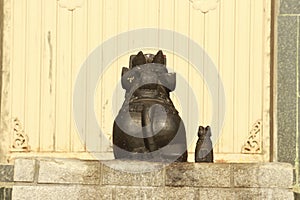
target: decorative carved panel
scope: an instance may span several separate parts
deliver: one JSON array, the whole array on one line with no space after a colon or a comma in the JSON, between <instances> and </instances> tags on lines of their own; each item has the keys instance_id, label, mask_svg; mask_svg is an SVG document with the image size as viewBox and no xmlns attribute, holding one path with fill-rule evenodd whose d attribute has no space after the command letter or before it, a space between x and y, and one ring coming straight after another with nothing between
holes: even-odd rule
<instances>
[{"instance_id":1,"label":"decorative carved panel","mask_svg":"<svg viewBox=\"0 0 300 200\"><path fill-rule=\"evenodd\" d=\"M194 9L199 10L203 13L206 13L210 11L211 10L212 10L216 9L219 3L219 0L190 0L190 1L192 4Z\"/></svg>"},{"instance_id":2,"label":"decorative carved panel","mask_svg":"<svg viewBox=\"0 0 300 200\"><path fill-rule=\"evenodd\" d=\"M245 143L242 148L242 153L251 153L249 154L256 153L261 153L261 138L262 124L262 120L257 120L259 121L256 121L251 130L246 142Z\"/></svg>"},{"instance_id":3,"label":"decorative carved panel","mask_svg":"<svg viewBox=\"0 0 300 200\"><path fill-rule=\"evenodd\" d=\"M18 118L14 118L16 119L13 119L13 126L12 124L13 132L13 139L10 152L11 151L15 151L14 152L18 151L25 152L29 151L28 138L27 134L24 131L24 129L21 123Z\"/></svg>"},{"instance_id":4,"label":"decorative carved panel","mask_svg":"<svg viewBox=\"0 0 300 200\"><path fill-rule=\"evenodd\" d=\"M59 5L60 7L68 9L70 11L72 11L76 9L77 8L83 7L82 6L84 2L84 0L58 0Z\"/></svg>"}]
</instances>

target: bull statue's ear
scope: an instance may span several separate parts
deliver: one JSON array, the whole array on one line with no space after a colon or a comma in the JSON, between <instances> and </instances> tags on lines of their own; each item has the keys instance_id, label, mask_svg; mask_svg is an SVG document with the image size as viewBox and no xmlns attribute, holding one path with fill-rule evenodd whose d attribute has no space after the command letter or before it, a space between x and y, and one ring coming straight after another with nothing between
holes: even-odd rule
<instances>
[{"instance_id":1,"label":"bull statue's ear","mask_svg":"<svg viewBox=\"0 0 300 200\"><path fill-rule=\"evenodd\" d=\"M160 49L154 57L152 63L156 63L165 65L165 59L162 51Z\"/></svg>"},{"instance_id":2,"label":"bull statue's ear","mask_svg":"<svg viewBox=\"0 0 300 200\"><path fill-rule=\"evenodd\" d=\"M132 67L134 67L140 65L146 64L146 59L142 51L141 51L133 58L132 63Z\"/></svg>"},{"instance_id":3,"label":"bull statue's ear","mask_svg":"<svg viewBox=\"0 0 300 200\"><path fill-rule=\"evenodd\" d=\"M210 138L211 134L211 130L210 126L208 126L205 128L207 136L209 136Z\"/></svg>"},{"instance_id":4,"label":"bull statue's ear","mask_svg":"<svg viewBox=\"0 0 300 200\"><path fill-rule=\"evenodd\" d=\"M199 126L198 131L198 137L203 137L205 133L205 128L203 126Z\"/></svg>"}]
</instances>

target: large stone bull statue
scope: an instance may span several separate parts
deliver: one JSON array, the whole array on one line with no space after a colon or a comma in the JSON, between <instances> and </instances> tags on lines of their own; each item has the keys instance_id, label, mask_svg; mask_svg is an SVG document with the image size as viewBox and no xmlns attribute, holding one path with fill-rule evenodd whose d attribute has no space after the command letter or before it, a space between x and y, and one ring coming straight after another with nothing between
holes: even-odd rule
<instances>
[{"instance_id":1,"label":"large stone bull statue","mask_svg":"<svg viewBox=\"0 0 300 200\"><path fill-rule=\"evenodd\" d=\"M186 134L184 124L170 98L169 93L175 89L176 83L176 73L168 73L166 66L166 59L161 50L156 55L150 54L144 54L140 51L137 55L131 55L129 68L123 67L122 72L122 86L126 91L125 100L114 122L113 133L114 155L116 159L132 159L154 161L177 161L182 162L187 161L187 153Z\"/></svg>"}]
</instances>

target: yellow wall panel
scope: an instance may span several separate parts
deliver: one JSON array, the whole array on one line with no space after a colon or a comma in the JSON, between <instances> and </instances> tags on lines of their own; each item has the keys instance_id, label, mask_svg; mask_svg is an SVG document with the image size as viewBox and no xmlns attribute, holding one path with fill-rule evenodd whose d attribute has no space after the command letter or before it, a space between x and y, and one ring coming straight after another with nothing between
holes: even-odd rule
<instances>
[{"instance_id":1,"label":"yellow wall panel","mask_svg":"<svg viewBox=\"0 0 300 200\"><path fill-rule=\"evenodd\" d=\"M36 152L39 148L40 129L40 85L41 81L40 77L41 73L41 30L41 1L37 0L31 0L27 2L26 11L26 39L25 37L26 45L26 50L25 52L26 62L24 63L26 67L25 96L24 104L25 108L25 131L31 134L31 149Z\"/></svg>"},{"instance_id":2,"label":"yellow wall panel","mask_svg":"<svg viewBox=\"0 0 300 200\"><path fill-rule=\"evenodd\" d=\"M41 21L42 19L41 28L41 60L40 71L41 69L40 86L41 93L40 102L40 138L40 143L39 150L45 152L54 150L56 119L56 111L55 107L56 99L56 81L57 61L56 57L57 45L57 8L58 4L54 1L41 1L42 6L41 10L42 12Z\"/></svg>"},{"instance_id":3,"label":"yellow wall panel","mask_svg":"<svg viewBox=\"0 0 300 200\"><path fill-rule=\"evenodd\" d=\"M71 12L64 8L58 7L57 22L57 46L56 57L57 61L56 70L56 114L55 147L55 151L61 151L66 152L70 151L71 143L70 133L71 121L71 113L72 86L72 47L72 42L73 34L72 29L73 25L72 12Z\"/></svg>"},{"instance_id":4,"label":"yellow wall panel","mask_svg":"<svg viewBox=\"0 0 300 200\"><path fill-rule=\"evenodd\" d=\"M85 60L89 52L88 45L89 44L88 39L88 35L89 9L92 8L87 5L94 2L84 1L80 9L77 9L72 12L72 27L71 56L71 67L72 71L71 78L71 91L73 91L77 76L79 72L81 67ZM85 150L85 137L82 142L78 134L75 122L73 118L72 103L71 108L70 117L71 121L70 128L70 143L72 152L79 152ZM85 93L79 98L85 98ZM85 115L84 111L82 114ZM73 98L71 95L71 99ZM100 8L95 7L98 9ZM97 29L94 30L97 31ZM95 6L97 5L92 5ZM97 17L99 16L94 16Z\"/></svg>"},{"instance_id":5,"label":"yellow wall panel","mask_svg":"<svg viewBox=\"0 0 300 200\"><path fill-rule=\"evenodd\" d=\"M249 112L248 108L249 102L249 62L250 26L250 15L251 1L244 2L236 1L235 32L235 51L234 80L235 80L234 87L234 105L235 103L234 112L234 123L235 121L234 130L234 152L240 151L241 147L240 145L247 136L248 130L248 115L243 114ZM243 137L239 137L240 134Z\"/></svg>"},{"instance_id":6,"label":"yellow wall panel","mask_svg":"<svg viewBox=\"0 0 300 200\"><path fill-rule=\"evenodd\" d=\"M11 115L13 118L17 118L24 123L25 119L25 93L26 89L25 85L26 75L26 47L27 43L26 38L26 15L27 17L26 1L18 2L12 1L13 8L12 9L13 14L12 15L12 25L13 23L12 32L12 59L11 80L11 111Z\"/></svg>"},{"instance_id":7,"label":"yellow wall panel","mask_svg":"<svg viewBox=\"0 0 300 200\"><path fill-rule=\"evenodd\" d=\"M251 130L252 125L258 120L266 120L268 98L262 94L268 86L266 75L270 66L266 66L265 48L269 27L264 26L266 19L271 16L263 11L270 4L269 0L220 0L211 7L200 4L194 5L193 1L185 0L84 0L75 7L55 0L48 1L28 0L20 1L12 0L12 32L11 75L11 117L16 117L23 123L25 131L28 136L32 152L83 153L87 151L86 143L95 145L90 149L103 153L110 158L112 154L111 143L106 143L105 137L111 141L113 121L124 99L124 93L119 84L122 67L128 66L129 56L141 50L148 53L156 53L163 43L159 30L164 29L175 31L188 37L202 47L212 60L220 76L211 77L219 86L223 85L226 97L225 120L222 127L214 127L221 130L220 137L213 131L214 148L217 162L232 161L236 159L244 159L249 160L264 159L262 154L243 154L242 148ZM90 127L91 113L87 113L87 106L81 111L84 118L83 138L79 137L73 115L73 91L77 76L85 60L100 44L119 34L141 28L158 28L154 48L132 49L136 41L132 35L128 35L128 44L117 40L111 51L120 57L112 61L99 79L94 96L95 105L93 105L98 122L104 134L97 143L88 134L95 131ZM205 81L208 73L208 60L203 58L201 68L202 74L188 61L193 52L189 45L184 46L180 41L176 41L174 37L164 38L170 43L171 49L165 51L168 67L185 80L194 91L190 92L187 88L182 91L185 99L180 99L175 91L170 95L181 116L185 110L193 110L193 94L199 105L197 125L211 125L214 110L216 114L216 121L221 120L222 102L214 106L210 89ZM188 137L195 139L189 149L189 160L193 161L193 153L197 137L197 130L188 130ZM90 88L93 71L89 69L85 73L83 82L80 87ZM194 113L188 113L184 118L185 127L190 128ZM174 51L178 46L188 53L187 60L181 57ZM86 90L80 98L84 105L87 101L87 94L94 94L94 91ZM121 46L125 44L129 51L121 55ZM103 59L96 64L103 69ZM268 129L264 129L264 135L269 135ZM217 98L221 95L221 91L217 91ZM199 59L205 57L203 52ZM112 52L103 52L104 55ZM88 66L93 64L91 60ZM268 153L268 149L263 150Z\"/></svg>"}]
</instances>

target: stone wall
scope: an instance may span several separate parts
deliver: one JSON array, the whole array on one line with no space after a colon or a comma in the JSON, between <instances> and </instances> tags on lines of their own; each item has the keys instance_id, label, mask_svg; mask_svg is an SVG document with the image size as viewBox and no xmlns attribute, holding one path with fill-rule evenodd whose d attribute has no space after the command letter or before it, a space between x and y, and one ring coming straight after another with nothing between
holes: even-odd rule
<instances>
[{"instance_id":1,"label":"stone wall","mask_svg":"<svg viewBox=\"0 0 300 200\"><path fill-rule=\"evenodd\" d=\"M72 159L47 159L43 158L35 159L15 159L14 178L14 184L12 193L13 199L41 199L45 200L50 199L70 200L75 199L189 199L218 199L295 199L292 191L293 171L292 165L288 164L280 163L240 164L184 163L175 163L168 165L160 163L155 163L131 161L83 161Z\"/></svg>"},{"instance_id":2,"label":"stone wall","mask_svg":"<svg viewBox=\"0 0 300 200\"><path fill-rule=\"evenodd\" d=\"M274 109L277 110L277 161L282 162L288 162L295 165L295 186L294 191L296 192L297 199L300 199L300 195L299 179L300 175L299 158L300 153L299 148L300 141L299 138L300 122L299 124L300 116L299 108L300 104L300 78L299 74L300 64L299 60L300 56L300 50L299 52L300 44L300 0L275 0L278 5L278 10L276 10L277 28L276 26L277 36L277 55L277 107Z\"/></svg>"},{"instance_id":3,"label":"stone wall","mask_svg":"<svg viewBox=\"0 0 300 200\"><path fill-rule=\"evenodd\" d=\"M300 89L299 84L299 55L300 36L299 34L300 0L282 0L280 4L279 11L277 18L277 92L277 113L278 151L277 156L279 162L288 162L294 164L296 156L297 135L299 122L298 102L300 97L299 92Z\"/></svg>"},{"instance_id":4,"label":"stone wall","mask_svg":"<svg viewBox=\"0 0 300 200\"><path fill-rule=\"evenodd\" d=\"M12 189L13 183L13 178L14 166L12 165L0 165L0 200L10 200L11 198Z\"/></svg>"}]
</instances>

